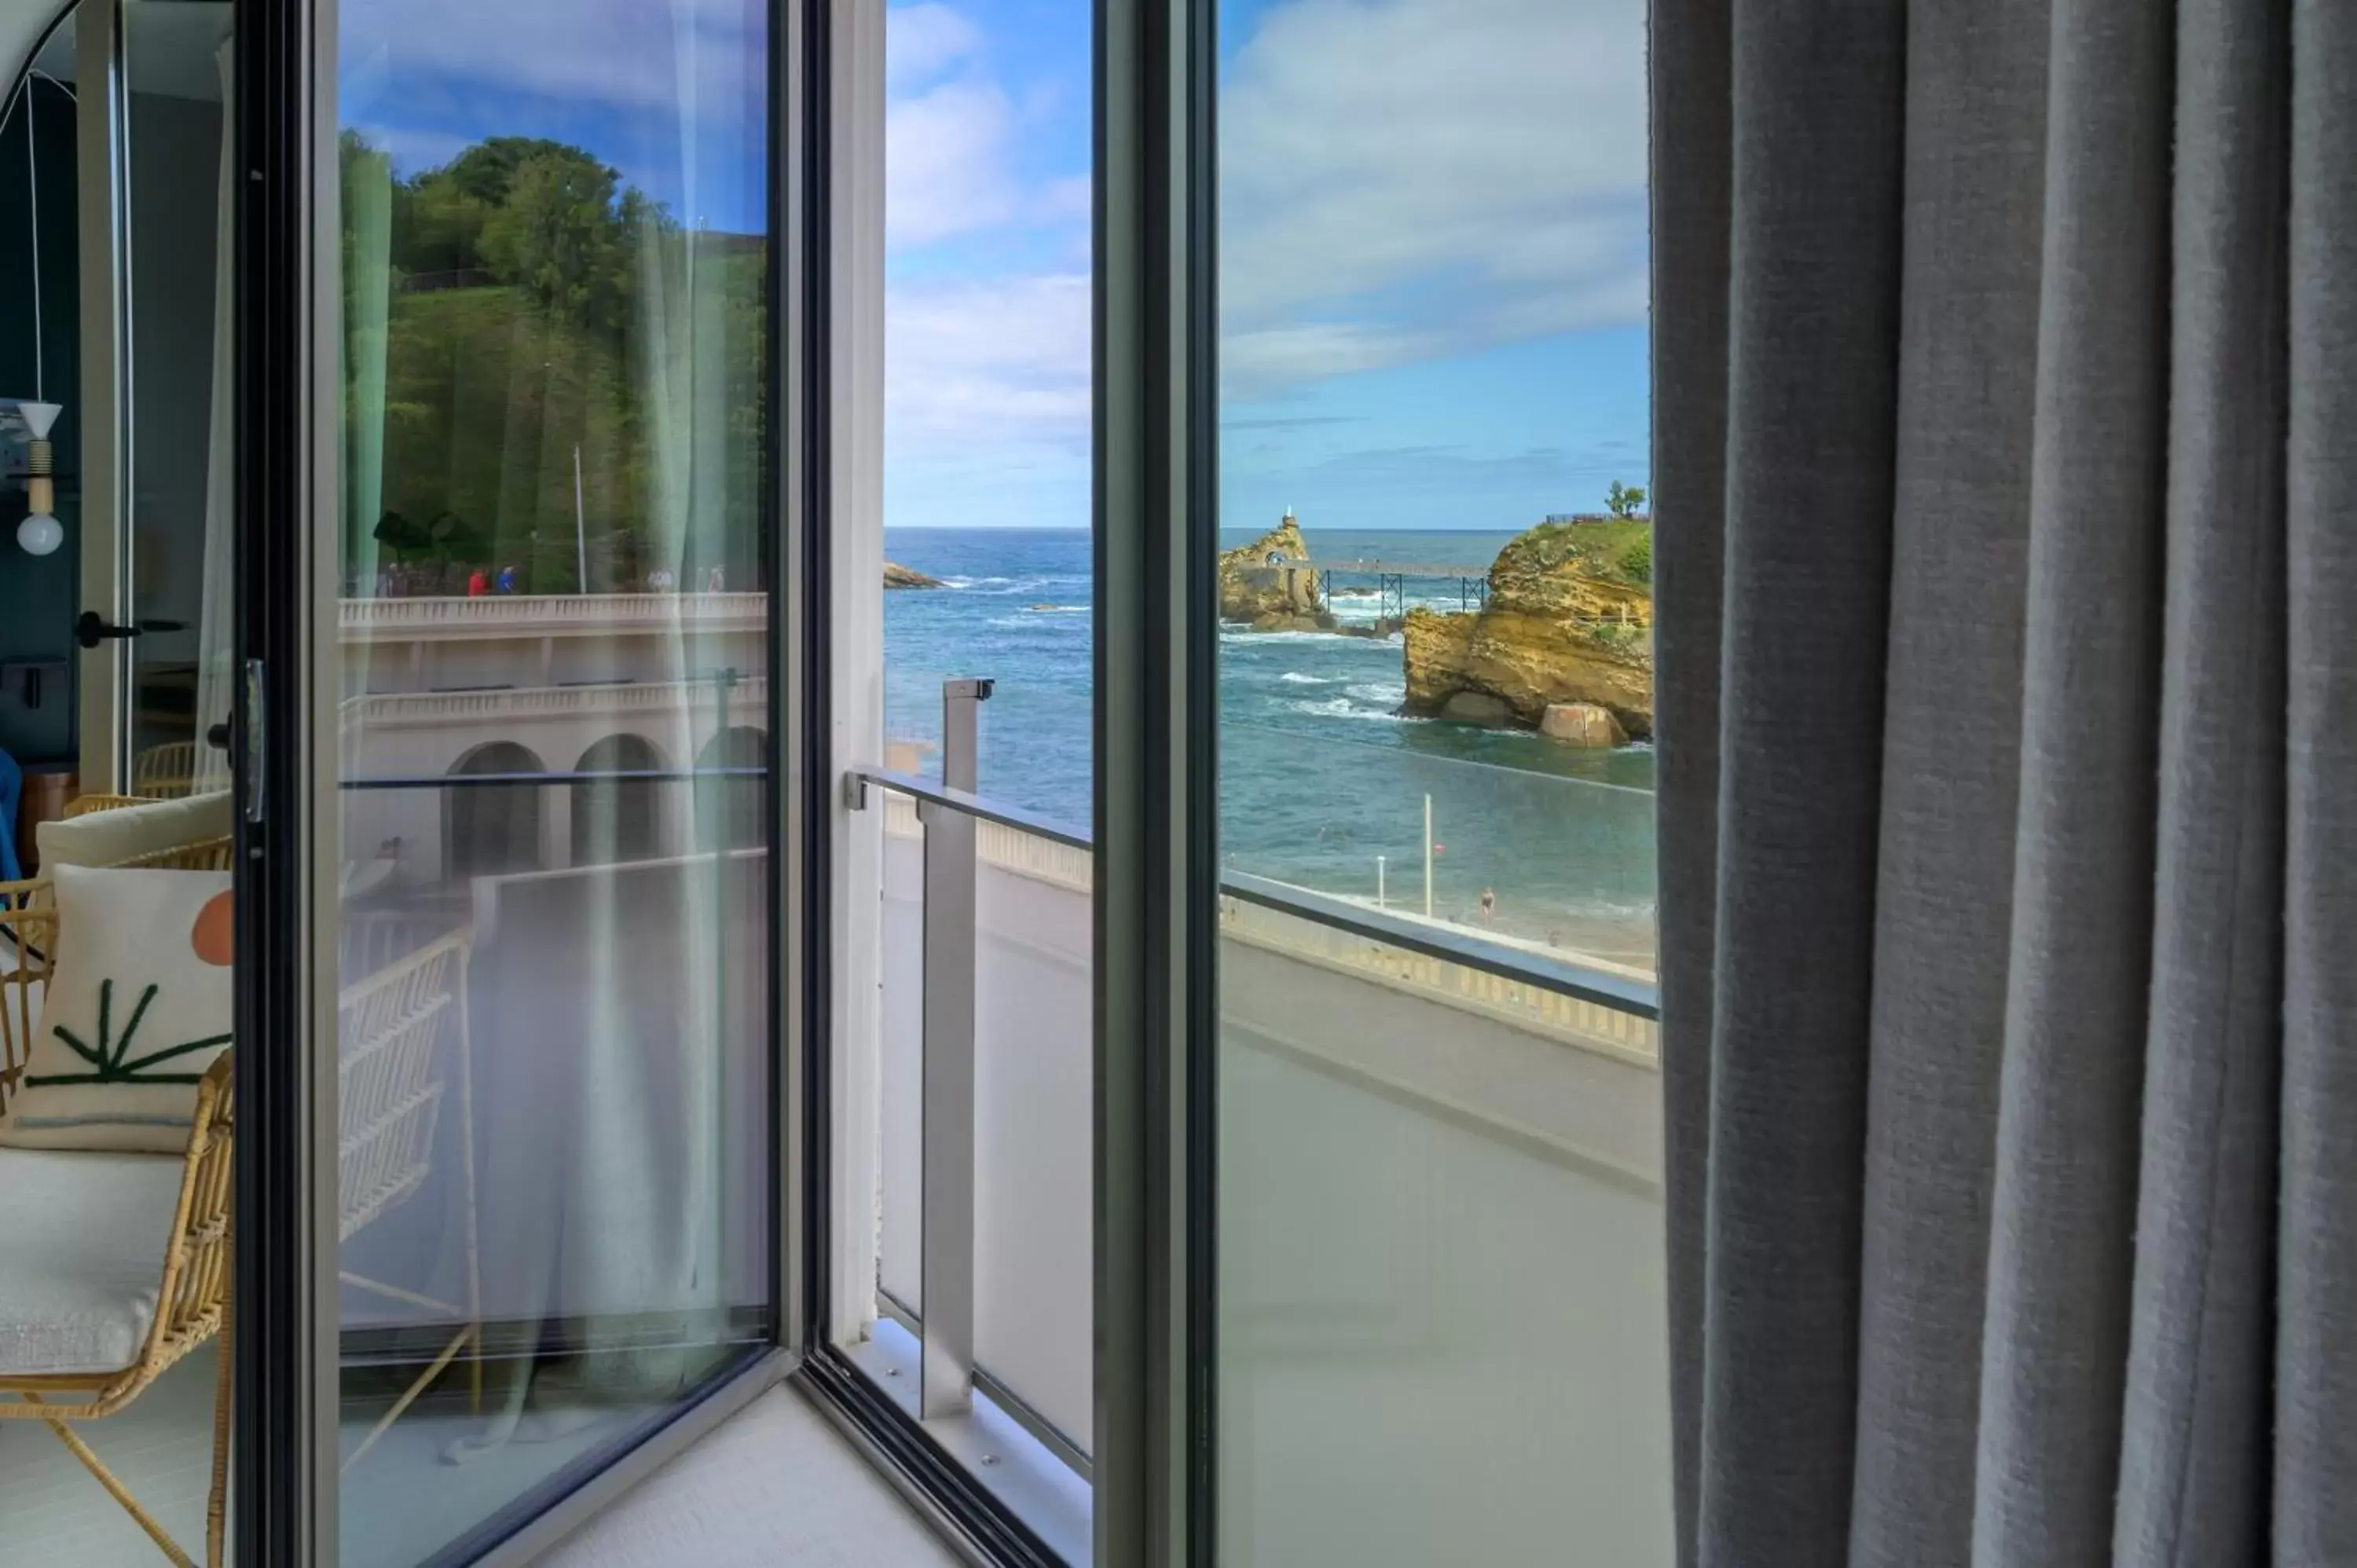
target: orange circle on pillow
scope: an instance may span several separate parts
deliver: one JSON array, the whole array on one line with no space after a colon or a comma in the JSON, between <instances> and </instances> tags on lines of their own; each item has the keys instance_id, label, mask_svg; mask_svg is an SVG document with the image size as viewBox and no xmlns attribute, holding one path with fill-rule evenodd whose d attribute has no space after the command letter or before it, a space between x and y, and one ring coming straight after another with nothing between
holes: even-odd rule
<instances>
[{"instance_id":1,"label":"orange circle on pillow","mask_svg":"<svg viewBox=\"0 0 2357 1568\"><path fill-rule=\"evenodd\" d=\"M203 906L192 926L191 943L195 954L204 962L218 967L230 967L233 958L233 898L230 890L216 895Z\"/></svg>"}]
</instances>

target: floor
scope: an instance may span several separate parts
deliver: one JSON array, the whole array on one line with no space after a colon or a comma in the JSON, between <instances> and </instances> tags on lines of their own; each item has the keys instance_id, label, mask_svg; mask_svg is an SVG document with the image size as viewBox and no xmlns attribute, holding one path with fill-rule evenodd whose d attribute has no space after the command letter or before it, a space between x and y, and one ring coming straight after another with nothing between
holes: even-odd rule
<instances>
[{"instance_id":1,"label":"floor","mask_svg":"<svg viewBox=\"0 0 2357 1568\"><path fill-rule=\"evenodd\" d=\"M164 1561L154 1543L40 1423L10 1420L0 1424L0 1567L155 1568ZM86 1441L193 1556L202 1554L215 1366L210 1346L189 1355L122 1412L80 1428Z\"/></svg>"},{"instance_id":2,"label":"floor","mask_svg":"<svg viewBox=\"0 0 2357 1568\"><path fill-rule=\"evenodd\" d=\"M799 1392L782 1387L770 1391L582 1529L542 1561L554 1568L633 1568L694 1564L701 1568L786 1564L820 1568L932 1568L962 1561L945 1548L894 1490Z\"/></svg>"},{"instance_id":3,"label":"floor","mask_svg":"<svg viewBox=\"0 0 2357 1568\"><path fill-rule=\"evenodd\" d=\"M892 1489L799 1393L780 1388L763 1397L562 1544L546 1561L574 1568L773 1563L924 1568L957 1562ZM347 1568L406 1568L445 1539L452 1517L479 1514L572 1455L568 1444L546 1444L454 1467L440 1462L453 1428L414 1413L398 1423L347 1482ZM43 1426L14 1421L0 1423L0 1568L152 1568L163 1561L154 1545ZM201 1553L214 1365L207 1349L174 1368L128 1410L82 1429L92 1446L187 1549ZM436 1507L404 1513L397 1504L404 1471L430 1479Z\"/></svg>"}]
</instances>

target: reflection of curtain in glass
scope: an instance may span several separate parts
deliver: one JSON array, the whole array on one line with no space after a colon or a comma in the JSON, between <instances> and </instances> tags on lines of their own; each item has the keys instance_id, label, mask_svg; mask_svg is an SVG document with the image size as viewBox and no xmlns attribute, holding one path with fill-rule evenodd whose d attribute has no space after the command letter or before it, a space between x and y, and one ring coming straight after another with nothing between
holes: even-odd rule
<instances>
[{"instance_id":1,"label":"reflection of curtain in glass","mask_svg":"<svg viewBox=\"0 0 2357 1568\"><path fill-rule=\"evenodd\" d=\"M375 596L380 550L374 532L382 514L390 283L392 169L389 155L350 142L342 151L345 278L344 386L349 406L344 422L343 482L347 543L343 563L356 579L350 591L361 597Z\"/></svg>"},{"instance_id":2,"label":"reflection of curtain in glass","mask_svg":"<svg viewBox=\"0 0 2357 1568\"><path fill-rule=\"evenodd\" d=\"M680 784L586 783L572 790L571 875L501 889L501 934L512 972L559 976L526 1027L562 1030L572 1088L564 1135L522 1147L494 1142L487 1193L507 1186L502 1170L556 1167L523 1190L563 1189L556 1205L492 1216L494 1310L566 1326L569 1356L536 1364L526 1346L499 1346L505 1400L484 1444L564 1432L603 1405L672 1398L705 1374L727 1348L724 1189L730 1081L761 1048L767 952L753 926L721 912L758 908L759 862L699 854L696 791ZM646 455L643 493L592 496L591 507L640 531L646 564L679 573L677 609L705 585L691 569L725 556L732 419L757 388L732 384L726 340L729 260L695 232L703 136L746 133L740 102L700 103L699 76L720 63L701 59L690 0L673 0L679 185L684 215L635 206L623 309L630 376L626 392ZM719 698L673 618L642 680L665 682L676 699L571 761L577 769L689 768L713 739ZM653 805L654 859L642 859L646 822L625 804L633 792ZM591 454L608 484L626 467ZM546 899L546 926L527 912ZM736 712L758 712L739 691Z\"/></svg>"},{"instance_id":3,"label":"reflection of curtain in glass","mask_svg":"<svg viewBox=\"0 0 2357 1568\"><path fill-rule=\"evenodd\" d=\"M235 215L237 207L233 40L224 40L215 54L221 91L221 145L217 188L215 278L202 576L198 642L196 739L193 789L199 792L224 789L231 784L229 753L205 743L209 726L230 720L234 705L234 385Z\"/></svg>"}]
</instances>

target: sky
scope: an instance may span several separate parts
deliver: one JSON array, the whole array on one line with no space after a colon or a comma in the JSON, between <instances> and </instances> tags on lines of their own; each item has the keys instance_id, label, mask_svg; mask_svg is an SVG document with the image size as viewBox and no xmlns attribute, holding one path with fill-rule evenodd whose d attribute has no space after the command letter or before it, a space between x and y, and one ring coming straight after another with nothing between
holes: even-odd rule
<instances>
[{"instance_id":1,"label":"sky","mask_svg":"<svg viewBox=\"0 0 2357 1568\"><path fill-rule=\"evenodd\" d=\"M1519 530L1547 513L1597 509L1609 482L1643 483L1648 461L1643 0L1223 0L1221 10L1222 511L1226 526L1269 524L1291 506L1308 527ZM888 10L886 521L899 526L1086 526L1090 516L1090 0L917 0ZM549 134L589 147L686 220L737 231L760 228L761 14L756 0L346 0L342 22L342 113L412 173L490 134Z\"/></svg>"}]
</instances>

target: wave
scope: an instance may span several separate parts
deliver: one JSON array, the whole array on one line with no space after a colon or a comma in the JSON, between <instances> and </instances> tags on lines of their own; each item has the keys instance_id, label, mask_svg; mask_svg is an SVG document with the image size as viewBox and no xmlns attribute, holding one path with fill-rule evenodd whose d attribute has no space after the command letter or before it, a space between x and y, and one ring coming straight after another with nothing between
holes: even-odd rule
<instances>
[{"instance_id":1,"label":"wave","mask_svg":"<svg viewBox=\"0 0 2357 1568\"><path fill-rule=\"evenodd\" d=\"M1423 723L1390 710L1367 707L1347 696L1320 701L1298 700L1284 704L1288 710L1307 715L1395 724Z\"/></svg>"},{"instance_id":2,"label":"wave","mask_svg":"<svg viewBox=\"0 0 2357 1568\"><path fill-rule=\"evenodd\" d=\"M1405 700L1406 684L1403 682L1395 683L1374 683L1354 684L1345 688L1348 694L1362 702L1396 706Z\"/></svg>"},{"instance_id":3,"label":"wave","mask_svg":"<svg viewBox=\"0 0 2357 1568\"><path fill-rule=\"evenodd\" d=\"M1086 622L1027 610L1017 614L988 617L980 623L985 627L999 630L1039 632L1056 629L1086 631Z\"/></svg>"},{"instance_id":4,"label":"wave","mask_svg":"<svg viewBox=\"0 0 2357 1568\"><path fill-rule=\"evenodd\" d=\"M1333 683L1333 678L1318 676L1289 671L1281 674L1278 678L1282 682L1292 684L1321 685Z\"/></svg>"},{"instance_id":5,"label":"wave","mask_svg":"<svg viewBox=\"0 0 2357 1568\"><path fill-rule=\"evenodd\" d=\"M1032 574L1016 576L999 575L970 576L953 574L939 579L945 588L986 596L1040 592L1047 589L1066 592L1089 585L1090 578L1060 575Z\"/></svg>"},{"instance_id":6,"label":"wave","mask_svg":"<svg viewBox=\"0 0 2357 1568\"><path fill-rule=\"evenodd\" d=\"M1273 644L1284 641L1303 641L1349 644L1362 647L1383 647L1369 639L1338 632L1290 630L1260 630L1223 626L1218 634L1222 642L1240 642Z\"/></svg>"}]
</instances>

